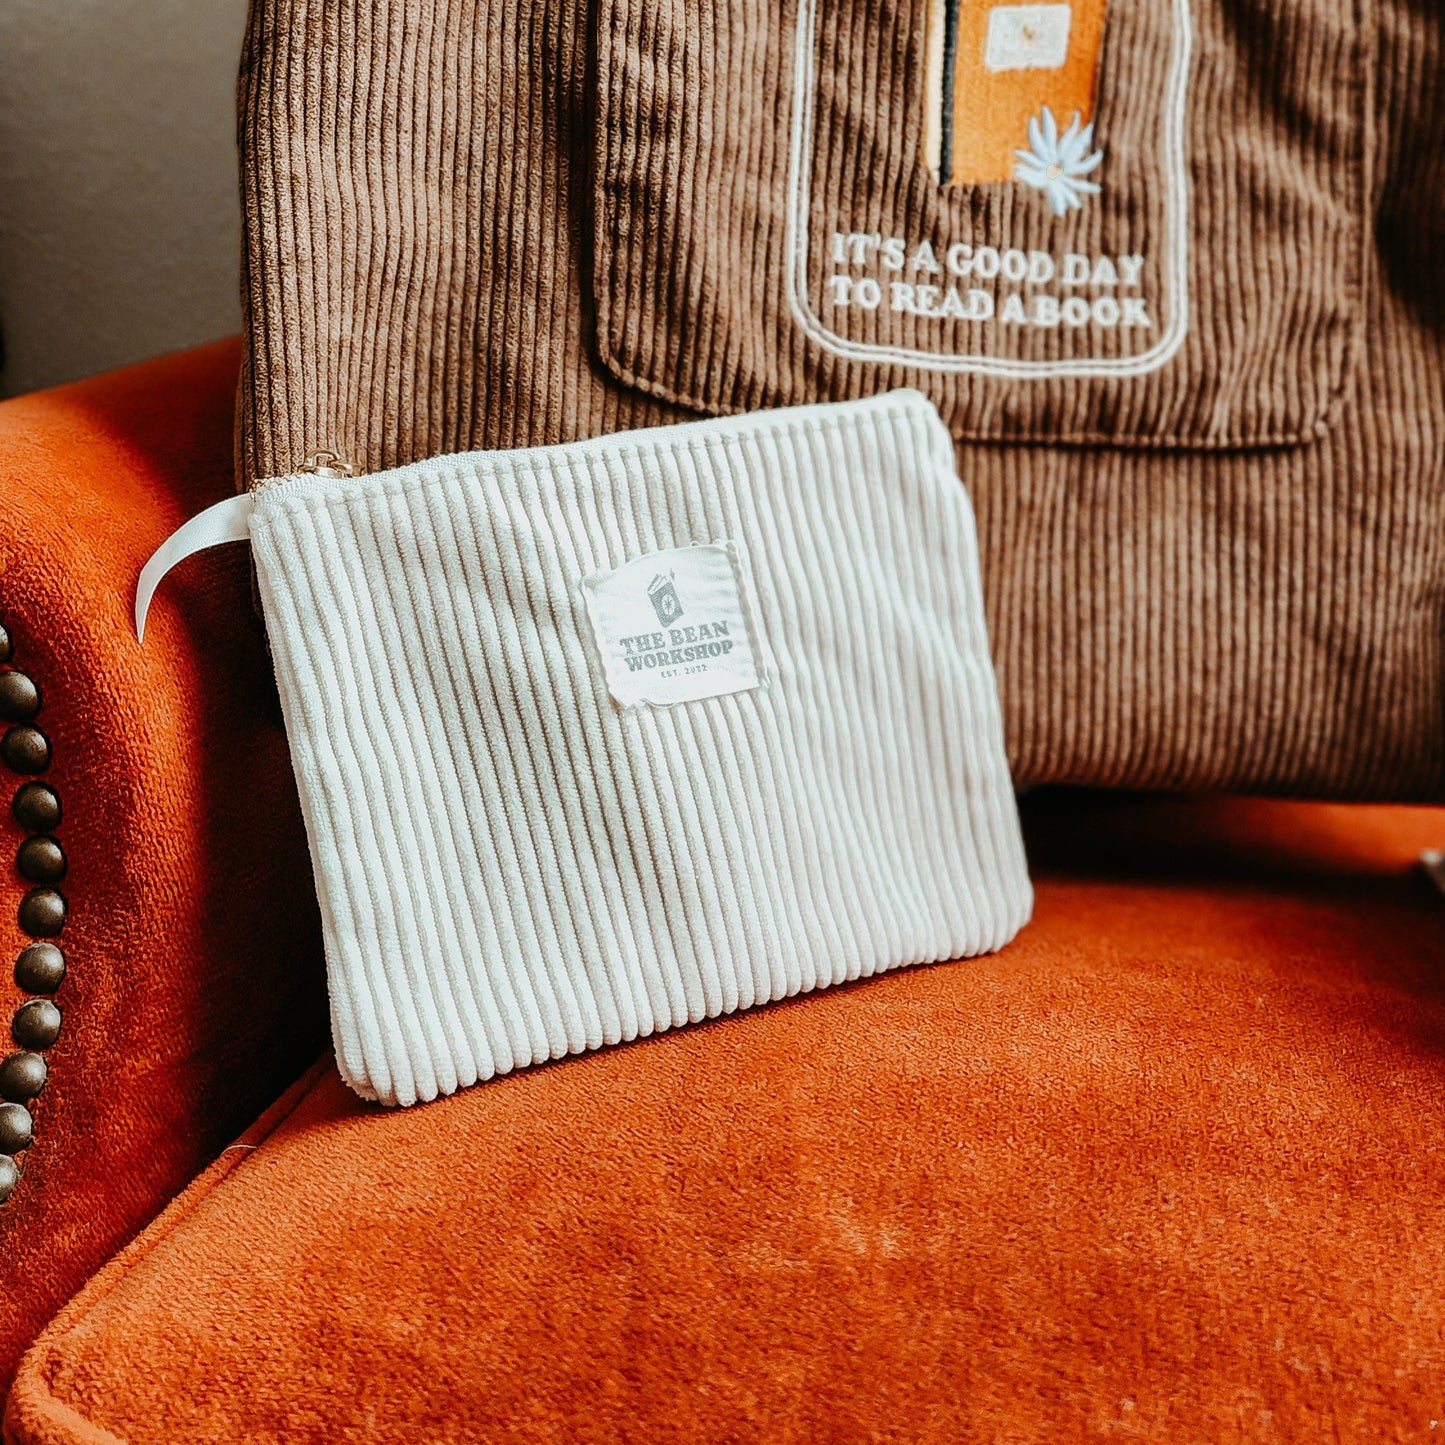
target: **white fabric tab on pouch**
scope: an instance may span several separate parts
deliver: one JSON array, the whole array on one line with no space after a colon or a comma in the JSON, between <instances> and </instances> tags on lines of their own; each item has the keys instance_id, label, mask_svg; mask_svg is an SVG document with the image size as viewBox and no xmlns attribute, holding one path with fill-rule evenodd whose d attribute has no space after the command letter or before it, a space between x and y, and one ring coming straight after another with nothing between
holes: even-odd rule
<instances>
[{"instance_id":1,"label":"white fabric tab on pouch","mask_svg":"<svg viewBox=\"0 0 1445 1445\"><path fill-rule=\"evenodd\" d=\"M167 573L180 562L200 551L228 542L249 540L254 497L247 493L227 498L196 515L165 540L143 567L138 580L135 601L135 622L138 641L143 642L145 623L153 596Z\"/></svg>"},{"instance_id":2,"label":"white fabric tab on pouch","mask_svg":"<svg viewBox=\"0 0 1445 1445\"><path fill-rule=\"evenodd\" d=\"M986 633L974 519L947 428L924 396L905 390L865 400L713 419L528 450L447 456L360 477L286 477L204 512L161 547L142 575L136 622L168 567L205 546L249 536L319 892L338 1069L362 1096L403 1106L551 1058L617 1043L907 965L972 956L1002 947L1030 916L1031 895Z\"/></svg>"}]
</instances>

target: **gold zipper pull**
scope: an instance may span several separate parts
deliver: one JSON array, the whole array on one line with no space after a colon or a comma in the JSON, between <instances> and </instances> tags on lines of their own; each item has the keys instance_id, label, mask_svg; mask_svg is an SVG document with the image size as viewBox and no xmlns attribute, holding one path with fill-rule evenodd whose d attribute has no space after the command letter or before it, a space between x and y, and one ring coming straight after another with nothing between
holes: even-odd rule
<instances>
[{"instance_id":1,"label":"gold zipper pull","mask_svg":"<svg viewBox=\"0 0 1445 1445\"><path fill-rule=\"evenodd\" d=\"M318 450L308 454L299 472L313 475L324 478L348 478L355 475L355 469L336 453L328 450Z\"/></svg>"}]
</instances>

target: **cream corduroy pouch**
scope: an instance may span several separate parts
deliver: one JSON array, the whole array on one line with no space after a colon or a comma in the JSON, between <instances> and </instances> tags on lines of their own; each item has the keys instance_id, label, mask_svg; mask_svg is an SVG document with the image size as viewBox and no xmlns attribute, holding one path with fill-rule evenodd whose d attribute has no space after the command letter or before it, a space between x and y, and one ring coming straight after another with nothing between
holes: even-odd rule
<instances>
[{"instance_id":1,"label":"cream corduroy pouch","mask_svg":"<svg viewBox=\"0 0 1445 1445\"><path fill-rule=\"evenodd\" d=\"M1031 898L986 636L973 517L946 428L920 394L900 391L873 399L699 422L526 451L456 455L357 478L284 477L230 502L229 536L250 535L324 917L334 1037L341 1073L361 1095L397 1105L426 1100L499 1073L906 965L975 955L1003 946L1029 917ZM189 547L180 534L143 579L138 618L161 572Z\"/></svg>"}]
</instances>

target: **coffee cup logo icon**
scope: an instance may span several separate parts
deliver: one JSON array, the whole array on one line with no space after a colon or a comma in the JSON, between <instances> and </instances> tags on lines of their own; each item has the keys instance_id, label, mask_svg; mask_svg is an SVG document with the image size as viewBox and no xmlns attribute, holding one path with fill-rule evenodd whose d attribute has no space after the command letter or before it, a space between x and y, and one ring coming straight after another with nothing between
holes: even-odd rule
<instances>
[{"instance_id":1,"label":"coffee cup logo icon","mask_svg":"<svg viewBox=\"0 0 1445 1445\"><path fill-rule=\"evenodd\" d=\"M666 628L682 616L683 608L673 582L671 575L657 574L648 585L647 591L660 625Z\"/></svg>"}]
</instances>

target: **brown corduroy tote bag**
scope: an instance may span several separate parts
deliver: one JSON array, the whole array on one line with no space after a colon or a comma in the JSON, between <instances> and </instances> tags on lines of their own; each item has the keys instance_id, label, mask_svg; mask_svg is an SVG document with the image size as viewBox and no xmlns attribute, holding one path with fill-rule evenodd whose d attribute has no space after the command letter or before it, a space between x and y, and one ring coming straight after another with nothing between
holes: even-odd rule
<instances>
[{"instance_id":1,"label":"brown corduroy tote bag","mask_svg":"<svg viewBox=\"0 0 1445 1445\"><path fill-rule=\"evenodd\" d=\"M237 447L242 485L299 470L324 451L365 472L448 451L534 446L685 418L919 387L951 427L979 519L991 635L1015 780L1428 800L1445 796L1445 70L1445 11L1409 0L1093 0L1021 5L969 0L378 0L254 0L240 79L247 339Z\"/></svg>"}]
</instances>

